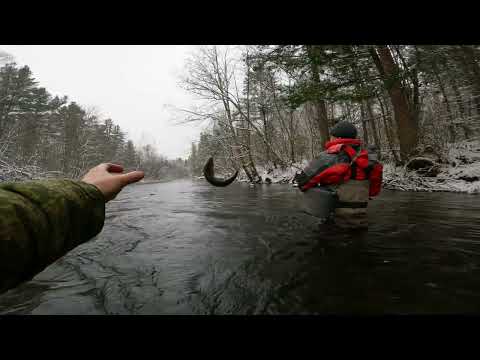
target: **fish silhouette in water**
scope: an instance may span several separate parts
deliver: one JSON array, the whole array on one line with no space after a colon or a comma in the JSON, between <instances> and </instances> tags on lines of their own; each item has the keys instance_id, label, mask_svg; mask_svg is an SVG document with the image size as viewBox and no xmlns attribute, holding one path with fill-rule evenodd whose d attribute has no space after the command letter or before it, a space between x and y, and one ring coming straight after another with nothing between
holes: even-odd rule
<instances>
[{"instance_id":1,"label":"fish silhouette in water","mask_svg":"<svg viewBox=\"0 0 480 360\"><path fill-rule=\"evenodd\" d=\"M210 157L205 165L203 169L203 173L207 181L214 186L221 187L225 187L231 184L236 178L238 174L237 170L234 175L226 179L224 179L216 178L214 174L214 166L213 157Z\"/></svg>"}]
</instances>

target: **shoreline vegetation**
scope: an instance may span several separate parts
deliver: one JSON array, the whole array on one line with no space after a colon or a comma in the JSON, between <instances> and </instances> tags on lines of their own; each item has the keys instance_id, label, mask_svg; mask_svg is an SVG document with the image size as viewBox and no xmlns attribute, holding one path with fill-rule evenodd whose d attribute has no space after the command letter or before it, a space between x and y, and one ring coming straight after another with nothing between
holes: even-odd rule
<instances>
[{"instance_id":1,"label":"shoreline vegetation","mask_svg":"<svg viewBox=\"0 0 480 360\"><path fill-rule=\"evenodd\" d=\"M297 169L320 154L333 126L340 121L347 121L355 125L364 146L370 148L384 165L384 188L408 191L449 191L475 194L479 192L480 137L480 45L253 45L237 47L206 46L193 53L187 64L183 81L184 88L202 102L197 108L185 109L186 121L208 123L209 127L202 132L198 141L193 143L189 162L193 176L200 176L203 165L209 157L214 156L216 173L228 175L234 169L241 170L241 175L238 180L253 183L290 183Z\"/></svg>"},{"instance_id":2,"label":"shoreline vegetation","mask_svg":"<svg viewBox=\"0 0 480 360\"><path fill-rule=\"evenodd\" d=\"M155 184L160 183L165 183L180 180L190 179L187 177L178 177L180 178L176 178L158 179L144 179L134 184L133 185L137 186Z\"/></svg>"},{"instance_id":3,"label":"shoreline vegetation","mask_svg":"<svg viewBox=\"0 0 480 360\"><path fill-rule=\"evenodd\" d=\"M216 173L227 176L234 169L240 170L238 181L253 183L291 183L295 173L323 151L323 146L330 136L330 129L339 121L348 121L355 125L364 146L373 149L384 166L384 188L405 191L443 191L476 194L480 192L480 45L249 45L245 46L202 46L192 52L179 79L182 88L195 97L190 109L175 109L173 116L182 124L193 123L205 125L197 141L192 142L189 158L171 160L157 153L154 146L147 144L135 145L112 119L103 117L95 109L82 106L66 97L54 96L39 85L28 66L18 66L10 55L0 51L0 182L55 178L79 179L90 168L104 162L119 163L128 171L140 169L145 172L145 184L189 177L198 178L208 158L214 157Z\"/></svg>"},{"instance_id":4,"label":"shoreline vegetation","mask_svg":"<svg viewBox=\"0 0 480 360\"><path fill-rule=\"evenodd\" d=\"M443 163L433 163L437 170L433 173L425 172L423 167L417 170L410 170L405 166L395 166L390 163L385 164L384 171L383 188L391 190L419 192L454 192L472 194L480 194L480 138L476 138L459 142L451 145L446 155L447 161ZM58 171L45 172L35 166L18 167L12 166L0 160L0 181L16 181L41 180L55 178L69 178ZM258 166L259 180L258 184L289 184L296 185L292 182L297 170L308 163L305 161L283 169L265 169ZM144 185L167 182L190 178L187 176L171 177L159 179L146 178L136 185ZM251 183L244 172L240 172L237 181L244 183ZM193 176L193 180L204 180L204 176ZM227 177L230 173L218 174Z\"/></svg>"},{"instance_id":5,"label":"shoreline vegetation","mask_svg":"<svg viewBox=\"0 0 480 360\"><path fill-rule=\"evenodd\" d=\"M391 190L419 192L454 192L472 194L480 194L480 139L473 139L452 144L446 156L448 161L444 163L437 163L432 160L433 166L428 163L426 167L415 170L410 170L405 166L395 166L390 163L385 164L384 171L383 188ZM258 184L290 184L294 185L293 180L295 173L301 166L306 164L307 160L302 163L299 163L285 169L274 169L266 170L260 167L258 169L261 181ZM245 173L240 173L236 181L246 183L251 183ZM425 169L436 168L436 171L430 172ZM203 175L194 179L203 180ZM227 177L232 174L219 175Z\"/></svg>"},{"instance_id":6,"label":"shoreline vegetation","mask_svg":"<svg viewBox=\"0 0 480 360\"><path fill-rule=\"evenodd\" d=\"M89 169L101 163L120 163L126 171L143 169L146 178L162 179L188 176L189 171L186 159L169 159L158 153L152 144L134 144L123 129L110 118L105 118L94 108L88 108L70 100L67 96L54 96L38 83L28 66L18 66L9 55L0 51L0 182L56 178L80 179Z\"/></svg>"}]
</instances>

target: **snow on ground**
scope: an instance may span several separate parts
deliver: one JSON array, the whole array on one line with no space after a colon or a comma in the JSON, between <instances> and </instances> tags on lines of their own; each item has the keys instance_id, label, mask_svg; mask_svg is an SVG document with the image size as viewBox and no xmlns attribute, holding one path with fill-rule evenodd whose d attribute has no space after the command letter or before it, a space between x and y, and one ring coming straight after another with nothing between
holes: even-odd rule
<instances>
[{"instance_id":1,"label":"snow on ground","mask_svg":"<svg viewBox=\"0 0 480 360\"><path fill-rule=\"evenodd\" d=\"M390 164L384 164L384 187L386 188L409 191L437 191L458 192L474 194L480 193L480 142L478 138L467 140L451 145L447 152L446 157L448 162L441 165L441 172L435 177L423 177L413 171L408 172L402 167L395 167Z\"/></svg>"},{"instance_id":2,"label":"snow on ground","mask_svg":"<svg viewBox=\"0 0 480 360\"><path fill-rule=\"evenodd\" d=\"M283 183L292 183L295 174L306 166L308 162L306 160L302 163L296 163L285 169L281 169L279 166L277 169L268 169L261 166L257 166L257 171L259 175L262 179L262 182L266 183L270 180L272 184ZM239 174L238 181L245 182L250 182L243 171Z\"/></svg>"},{"instance_id":3,"label":"snow on ground","mask_svg":"<svg viewBox=\"0 0 480 360\"><path fill-rule=\"evenodd\" d=\"M396 167L391 164L384 164L383 188L407 191L420 191L435 192L439 191L468 193L473 194L480 194L480 138L475 138L451 145L446 154L447 162L441 165L441 172L435 177L424 177L414 171L408 171L403 167ZM268 169L258 165L257 170L264 183L270 182L274 184L279 183L293 183L293 179L296 173L307 165L308 161L304 160L303 162L294 164L286 169ZM40 173L38 169L28 168L18 169L0 161L0 181L16 181L56 177L47 173ZM250 182L242 170L238 177L238 181Z\"/></svg>"},{"instance_id":4,"label":"snow on ground","mask_svg":"<svg viewBox=\"0 0 480 360\"><path fill-rule=\"evenodd\" d=\"M408 171L403 167L396 167L391 164L384 164L384 188L406 191L447 192L457 192L475 194L480 194L480 138L476 138L457 143L451 145L447 152L446 157L449 161L441 166L441 172L435 177L424 177L414 171ZM263 167L257 167L258 172L264 183L270 179L272 183L292 183L296 172L305 167L308 162L306 160L301 163L297 163L283 170L279 168L271 170L268 170ZM243 182L248 182L248 179L242 171L237 180Z\"/></svg>"}]
</instances>

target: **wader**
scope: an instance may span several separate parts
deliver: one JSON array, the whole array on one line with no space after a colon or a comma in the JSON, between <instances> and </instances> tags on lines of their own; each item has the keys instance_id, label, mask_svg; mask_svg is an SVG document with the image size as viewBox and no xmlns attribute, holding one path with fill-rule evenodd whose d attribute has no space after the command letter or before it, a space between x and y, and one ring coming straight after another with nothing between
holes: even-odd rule
<instances>
[{"instance_id":1,"label":"wader","mask_svg":"<svg viewBox=\"0 0 480 360\"><path fill-rule=\"evenodd\" d=\"M367 209L369 197L369 180L350 180L345 183L340 185L335 189L338 197L338 202L335 211L335 224L343 228L368 228L368 222Z\"/></svg>"}]
</instances>

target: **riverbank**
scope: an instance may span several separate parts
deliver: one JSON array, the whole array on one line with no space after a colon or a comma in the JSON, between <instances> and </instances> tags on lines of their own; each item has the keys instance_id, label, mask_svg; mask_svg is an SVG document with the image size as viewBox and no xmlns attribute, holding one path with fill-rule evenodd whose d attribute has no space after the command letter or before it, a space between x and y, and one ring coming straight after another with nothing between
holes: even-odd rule
<instances>
[{"instance_id":1,"label":"riverbank","mask_svg":"<svg viewBox=\"0 0 480 360\"><path fill-rule=\"evenodd\" d=\"M26 181L31 180L42 180L56 178L62 178L62 172L58 171L46 171L36 166L26 165L28 166L18 166L10 164L0 159L0 183L3 182Z\"/></svg>"},{"instance_id":2,"label":"riverbank","mask_svg":"<svg viewBox=\"0 0 480 360\"><path fill-rule=\"evenodd\" d=\"M299 163L294 164L291 166L284 169L279 168L275 169L267 169L261 166L257 166L258 173L262 180L262 183L280 184L284 184L293 183L293 179L297 171L303 168L307 164L307 160L303 164ZM238 177L238 181L243 182L250 182L244 172L241 172Z\"/></svg>"},{"instance_id":3,"label":"riverbank","mask_svg":"<svg viewBox=\"0 0 480 360\"><path fill-rule=\"evenodd\" d=\"M27 181L32 180L62 179L70 178L60 171L45 171L36 166L25 166L21 167L8 164L0 159L0 183L5 182ZM146 178L135 184L137 185L143 185L155 183L163 183L181 179L182 178L166 177L168 178L158 179Z\"/></svg>"},{"instance_id":4,"label":"riverbank","mask_svg":"<svg viewBox=\"0 0 480 360\"><path fill-rule=\"evenodd\" d=\"M445 155L445 161L438 165L439 171L433 176L426 176L417 171L407 170L405 166L397 167L390 163L384 163L383 188L393 190L423 192L452 192L474 194L480 194L480 139L476 138L449 145ZM61 172L44 172L39 167L30 166L21 168L12 166L0 160L0 182L48 179L62 177ZM303 162L294 164L284 169L267 169L258 165L257 170L264 184L294 184L293 180L296 172L305 167L308 161L304 160ZM145 179L137 185L168 182L178 179ZM237 179L240 182L250 182L242 170Z\"/></svg>"},{"instance_id":5,"label":"riverbank","mask_svg":"<svg viewBox=\"0 0 480 360\"><path fill-rule=\"evenodd\" d=\"M177 180L185 179L189 179L186 177L184 178L175 178L157 179L144 179L132 185L140 186L138 185L146 185L160 183L165 183Z\"/></svg>"},{"instance_id":6,"label":"riverbank","mask_svg":"<svg viewBox=\"0 0 480 360\"><path fill-rule=\"evenodd\" d=\"M417 171L408 170L403 166L397 167L390 163L384 163L383 187L387 189L404 191L439 192L456 192L461 193L476 194L480 193L480 139L477 138L464 141L450 145L445 156L446 160L442 164L438 164L439 170L437 176L426 176ZM308 162L306 160L302 163L297 163L285 169L280 168L267 170L261 166L257 167L258 172L262 179L262 183L280 184L293 183L293 179L297 171L305 166ZM243 182L250 182L243 172L238 176L238 181Z\"/></svg>"},{"instance_id":7,"label":"riverbank","mask_svg":"<svg viewBox=\"0 0 480 360\"><path fill-rule=\"evenodd\" d=\"M480 193L480 140L476 138L450 145L446 152L445 156L446 160L442 164L438 164L439 170L437 176L425 176L416 171L409 171L404 167L396 167L391 164L385 164L384 169L384 188L396 190L409 191L444 192L456 192L461 193L476 194Z\"/></svg>"}]
</instances>

